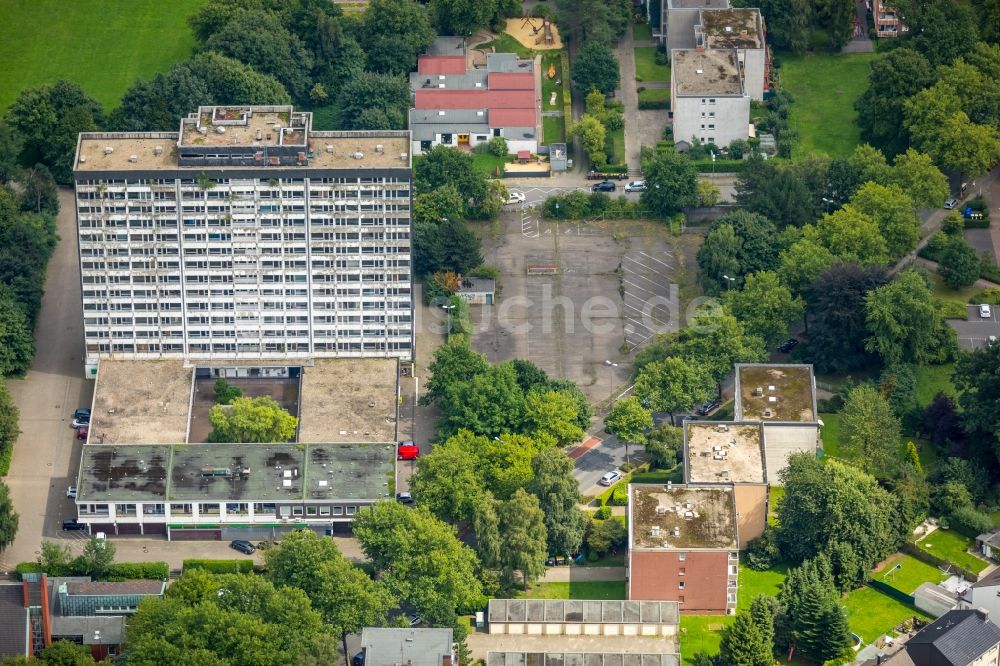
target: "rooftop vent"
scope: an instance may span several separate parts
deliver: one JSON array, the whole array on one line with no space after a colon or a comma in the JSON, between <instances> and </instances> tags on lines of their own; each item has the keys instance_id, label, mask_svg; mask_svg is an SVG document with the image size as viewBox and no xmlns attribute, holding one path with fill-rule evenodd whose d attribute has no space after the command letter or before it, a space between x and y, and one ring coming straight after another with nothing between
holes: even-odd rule
<instances>
[{"instance_id":1,"label":"rooftop vent","mask_svg":"<svg viewBox=\"0 0 1000 666\"><path fill-rule=\"evenodd\" d=\"M439 89L442 89L446 88L446 84L444 83L439 83L438 86Z\"/></svg>"},{"instance_id":2,"label":"rooftop vent","mask_svg":"<svg viewBox=\"0 0 1000 666\"><path fill-rule=\"evenodd\" d=\"M777 401L777 397L775 396L769 396L768 398L768 402L771 403L776 403Z\"/></svg>"},{"instance_id":3,"label":"rooftop vent","mask_svg":"<svg viewBox=\"0 0 1000 666\"><path fill-rule=\"evenodd\" d=\"M679 537L681 532L679 526L678 527L674 527L672 531L672 535L675 537Z\"/></svg>"},{"instance_id":4,"label":"rooftop vent","mask_svg":"<svg viewBox=\"0 0 1000 666\"><path fill-rule=\"evenodd\" d=\"M114 151L114 147L110 146L106 146L104 150L104 154L107 155L111 155Z\"/></svg>"},{"instance_id":5,"label":"rooftop vent","mask_svg":"<svg viewBox=\"0 0 1000 666\"><path fill-rule=\"evenodd\" d=\"M83 155L81 155L79 161L81 162L79 163L84 163L87 161L87 157Z\"/></svg>"},{"instance_id":6,"label":"rooftop vent","mask_svg":"<svg viewBox=\"0 0 1000 666\"><path fill-rule=\"evenodd\" d=\"M700 75L704 73L704 70L700 69L698 69L697 68L696 73Z\"/></svg>"},{"instance_id":7,"label":"rooftop vent","mask_svg":"<svg viewBox=\"0 0 1000 666\"><path fill-rule=\"evenodd\" d=\"M263 136L262 130L263 129L259 128L256 130L255 139L257 141L261 141Z\"/></svg>"},{"instance_id":8,"label":"rooftop vent","mask_svg":"<svg viewBox=\"0 0 1000 666\"><path fill-rule=\"evenodd\" d=\"M725 26L724 30L726 31L724 32L731 33L732 31L732 27L730 26Z\"/></svg>"},{"instance_id":9,"label":"rooftop vent","mask_svg":"<svg viewBox=\"0 0 1000 666\"><path fill-rule=\"evenodd\" d=\"M660 528L657 526L653 526L650 530L650 536L655 537L659 537L660 535Z\"/></svg>"},{"instance_id":10,"label":"rooftop vent","mask_svg":"<svg viewBox=\"0 0 1000 666\"><path fill-rule=\"evenodd\" d=\"M753 396L758 397L763 396L763 388L761 387L756 387L753 391Z\"/></svg>"},{"instance_id":11,"label":"rooftop vent","mask_svg":"<svg viewBox=\"0 0 1000 666\"><path fill-rule=\"evenodd\" d=\"M129 156L128 161L131 163L137 163L138 161L138 156L137 154L133 154Z\"/></svg>"},{"instance_id":12,"label":"rooftop vent","mask_svg":"<svg viewBox=\"0 0 1000 666\"><path fill-rule=\"evenodd\" d=\"M163 152L163 146L161 145L156 145L153 150L154 154L158 156L162 154Z\"/></svg>"},{"instance_id":13,"label":"rooftop vent","mask_svg":"<svg viewBox=\"0 0 1000 666\"><path fill-rule=\"evenodd\" d=\"M405 162L408 158L408 153L404 152L403 152L401 153L400 154L400 160Z\"/></svg>"},{"instance_id":14,"label":"rooftop vent","mask_svg":"<svg viewBox=\"0 0 1000 666\"><path fill-rule=\"evenodd\" d=\"M221 135L221 134L225 134L226 130L225 127L220 125L215 128L216 132Z\"/></svg>"},{"instance_id":15,"label":"rooftop vent","mask_svg":"<svg viewBox=\"0 0 1000 666\"><path fill-rule=\"evenodd\" d=\"M667 511L666 507L662 505L657 505L656 510L657 515L665 515Z\"/></svg>"},{"instance_id":16,"label":"rooftop vent","mask_svg":"<svg viewBox=\"0 0 1000 666\"><path fill-rule=\"evenodd\" d=\"M325 147L325 151L330 154L334 153L334 148L332 144L326 144Z\"/></svg>"},{"instance_id":17,"label":"rooftop vent","mask_svg":"<svg viewBox=\"0 0 1000 666\"><path fill-rule=\"evenodd\" d=\"M443 110L439 110L438 113L439 116L445 116L446 114L447 113Z\"/></svg>"},{"instance_id":18,"label":"rooftop vent","mask_svg":"<svg viewBox=\"0 0 1000 666\"><path fill-rule=\"evenodd\" d=\"M668 481L666 485L666 490L668 491L672 491L673 487L672 481Z\"/></svg>"},{"instance_id":19,"label":"rooftop vent","mask_svg":"<svg viewBox=\"0 0 1000 666\"><path fill-rule=\"evenodd\" d=\"M768 419L773 418L773 414L772 409L768 408L764 410L763 414L763 418Z\"/></svg>"},{"instance_id":20,"label":"rooftop vent","mask_svg":"<svg viewBox=\"0 0 1000 666\"><path fill-rule=\"evenodd\" d=\"M353 159L358 160L362 159L364 157L364 153L360 151L357 151L353 153L352 154Z\"/></svg>"},{"instance_id":21,"label":"rooftop vent","mask_svg":"<svg viewBox=\"0 0 1000 666\"><path fill-rule=\"evenodd\" d=\"M776 386L774 385L768 385L767 389L768 389L769 392L773 392L776 391Z\"/></svg>"},{"instance_id":22,"label":"rooftop vent","mask_svg":"<svg viewBox=\"0 0 1000 666\"><path fill-rule=\"evenodd\" d=\"M384 148L383 144L376 144L375 148L375 152L380 154L384 152Z\"/></svg>"},{"instance_id":23,"label":"rooftop vent","mask_svg":"<svg viewBox=\"0 0 1000 666\"><path fill-rule=\"evenodd\" d=\"M208 131L207 127L198 127L197 129L198 133L203 134L201 135L206 135Z\"/></svg>"},{"instance_id":24,"label":"rooftop vent","mask_svg":"<svg viewBox=\"0 0 1000 666\"><path fill-rule=\"evenodd\" d=\"M694 519L695 515L693 511L686 511L684 514L685 519L689 520Z\"/></svg>"}]
</instances>

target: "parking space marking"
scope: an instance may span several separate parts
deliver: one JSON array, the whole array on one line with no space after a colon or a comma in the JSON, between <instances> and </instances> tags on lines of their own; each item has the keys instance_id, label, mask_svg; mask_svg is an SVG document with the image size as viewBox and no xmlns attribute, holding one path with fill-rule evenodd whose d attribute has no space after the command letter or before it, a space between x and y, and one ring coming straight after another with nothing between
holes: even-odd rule
<instances>
[{"instance_id":1,"label":"parking space marking","mask_svg":"<svg viewBox=\"0 0 1000 666\"><path fill-rule=\"evenodd\" d=\"M653 299L666 297L669 293L671 281L668 273L675 269L668 259L673 259L673 254L668 251L663 252L664 259L657 258L646 252L641 251L624 256L622 261L623 309L624 332L627 342L634 347L640 346L668 327L670 323L669 318L665 320L658 316L656 307L648 308L648 304Z\"/></svg>"}]
</instances>

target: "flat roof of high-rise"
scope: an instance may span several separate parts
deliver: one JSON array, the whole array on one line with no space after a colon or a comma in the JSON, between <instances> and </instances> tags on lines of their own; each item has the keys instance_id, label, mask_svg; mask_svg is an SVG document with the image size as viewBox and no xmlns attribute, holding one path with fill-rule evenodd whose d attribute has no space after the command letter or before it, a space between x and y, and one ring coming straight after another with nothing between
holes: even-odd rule
<instances>
[{"instance_id":1,"label":"flat roof of high-rise","mask_svg":"<svg viewBox=\"0 0 1000 666\"><path fill-rule=\"evenodd\" d=\"M736 364L735 420L814 423L817 417L815 384L812 365L804 364Z\"/></svg>"},{"instance_id":2,"label":"flat roof of high-rise","mask_svg":"<svg viewBox=\"0 0 1000 666\"><path fill-rule=\"evenodd\" d=\"M686 482L693 483L765 483L767 479L764 460L762 426L759 422L745 423L690 421L684 421L685 466Z\"/></svg>"},{"instance_id":3,"label":"flat roof of high-rise","mask_svg":"<svg viewBox=\"0 0 1000 666\"><path fill-rule=\"evenodd\" d=\"M632 548L660 550L715 549L736 549L738 544L733 486L698 487L675 484L662 485L631 484L630 489L629 513Z\"/></svg>"},{"instance_id":4,"label":"flat roof of high-rise","mask_svg":"<svg viewBox=\"0 0 1000 666\"><path fill-rule=\"evenodd\" d=\"M761 49L764 43L763 24L758 9L735 8L733 9L712 9L701 12L701 29L705 37L706 47L710 49Z\"/></svg>"},{"instance_id":5,"label":"flat roof of high-rise","mask_svg":"<svg viewBox=\"0 0 1000 666\"><path fill-rule=\"evenodd\" d=\"M672 77L677 95L688 96L714 95L719 96L738 96L744 94L737 57L735 51L710 49L706 50L682 49L673 49L672 54Z\"/></svg>"}]
</instances>

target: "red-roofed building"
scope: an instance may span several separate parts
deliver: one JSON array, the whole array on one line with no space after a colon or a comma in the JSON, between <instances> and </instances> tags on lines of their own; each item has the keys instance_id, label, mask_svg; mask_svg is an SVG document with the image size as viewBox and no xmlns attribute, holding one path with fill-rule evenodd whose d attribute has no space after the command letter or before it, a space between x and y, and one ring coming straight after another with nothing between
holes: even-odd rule
<instances>
[{"instance_id":1,"label":"red-roofed building","mask_svg":"<svg viewBox=\"0 0 1000 666\"><path fill-rule=\"evenodd\" d=\"M410 74L410 82L414 95L409 117L413 154L419 154L437 145L470 148L498 136L506 139L509 152L513 154L523 151L537 152L541 133L541 85L532 60L521 60L514 54L504 53L488 54L485 68L466 68L465 55L455 55L455 46L449 41L447 45L432 46L430 55L419 56L417 71Z\"/></svg>"}]
</instances>

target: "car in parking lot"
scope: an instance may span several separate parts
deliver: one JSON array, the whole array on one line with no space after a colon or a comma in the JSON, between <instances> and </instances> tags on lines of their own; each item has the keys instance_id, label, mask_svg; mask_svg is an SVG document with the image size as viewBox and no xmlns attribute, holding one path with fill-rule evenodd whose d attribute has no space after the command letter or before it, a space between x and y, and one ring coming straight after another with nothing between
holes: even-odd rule
<instances>
[{"instance_id":1,"label":"car in parking lot","mask_svg":"<svg viewBox=\"0 0 1000 666\"><path fill-rule=\"evenodd\" d=\"M79 522L76 518L67 518L62 521L62 530L67 531L73 531L86 530L88 525Z\"/></svg>"},{"instance_id":2,"label":"car in parking lot","mask_svg":"<svg viewBox=\"0 0 1000 666\"><path fill-rule=\"evenodd\" d=\"M84 418L89 421L91 414L91 408L82 407L77 409L74 413L74 418L79 419Z\"/></svg>"},{"instance_id":3,"label":"car in parking lot","mask_svg":"<svg viewBox=\"0 0 1000 666\"><path fill-rule=\"evenodd\" d=\"M959 200L955 198L950 198L944 202L943 207L949 210L956 208L959 204Z\"/></svg>"},{"instance_id":4,"label":"car in parking lot","mask_svg":"<svg viewBox=\"0 0 1000 666\"><path fill-rule=\"evenodd\" d=\"M89 416L85 417L74 417L70 425L74 428L78 428L82 427L89 426L90 418Z\"/></svg>"},{"instance_id":5,"label":"car in parking lot","mask_svg":"<svg viewBox=\"0 0 1000 666\"><path fill-rule=\"evenodd\" d=\"M645 180L640 180L636 181L632 181L625 185L625 192L641 192L646 190L646 184Z\"/></svg>"},{"instance_id":6,"label":"car in parking lot","mask_svg":"<svg viewBox=\"0 0 1000 666\"><path fill-rule=\"evenodd\" d=\"M508 197L505 205L511 205L525 202L526 198L525 194L521 192L513 190L509 190L508 193Z\"/></svg>"},{"instance_id":7,"label":"car in parking lot","mask_svg":"<svg viewBox=\"0 0 1000 666\"><path fill-rule=\"evenodd\" d=\"M592 192L614 192L616 189L616 184L610 181L607 180L597 183L592 186Z\"/></svg>"},{"instance_id":8,"label":"car in parking lot","mask_svg":"<svg viewBox=\"0 0 1000 666\"><path fill-rule=\"evenodd\" d=\"M406 504L412 504L414 500L411 493L406 491L396 493L396 499L399 503Z\"/></svg>"},{"instance_id":9,"label":"car in parking lot","mask_svg":"<svg viewBox=\"0 0 1000 666\"><path fill-rule=\"evenodd\" d=\"M365 652L363 651L357 653L352 657L351 662L352 666L364 666Z\"/></svg>"},{"instance_id":10,"label":"car in parking lot","mask_svg":"<svg viewBox=\"0 0 1000 666\"><path fill-rule=\"evenodd\" d=\"M988 319L992 317L991 305L987 304L980 304L979 309L979 313L981 318Z\"/></svg>"},{"instance_id":11,"label":"car in parking lot","mask_svg":"<svg viewBox=\"0 0 1000 666\"><path fill-rule=\"evenodd\" d=\"M792 351L798 344L798 340L794 338L791 338L784 341L778 346L777 350L782 353L788 353Z\"/></svg>"},{"instance_id":12,"label":"car in parking lot","mask_svg":"<svg viewBox=\"0 0 1000 666\"><path fill-rule=\"evenodd\" d=\"M704 403L698 407L696 411L697 415L701 416L705 416L716 409L720 406L720 402L717 398Z\"/></svg>"},{"instance_id":13,"label":"car in parking lot","mask_svg":"<svg viewBox=\"0 0 1000 666\"><path fill-rule=\"evenodd\" d=\"M409 440L400 442L399 443L397 451L397 460L414 460L419 457L419 447L412 441Z\"/></svg>"},{"instance_id":14,"label":"car in parking lot","mask_svg":"<svg viewBox=\"0 0 1000 666\"><path fill-rule=\"evenodd\" d=\"M622 473L618 470L613 470L608 472L602 476L598 483L604 486L610 486L612 485L623 477Z\"/></svg>"},{"instance_id":15,"label":"car in parking lot","mask_svg":"<svg viewBox=\"0 0 1000 666\"><path fill-rule=\"evenodd\" d=\"M77 496L77 486L73 485L68 486L66 495L68 498L75 499Z\"/></svg>"},{"instance_id":16,"label":"car in parking lot","mask_svg":"<svg viewBox=\"0 0 1000 666\"><path fill-rule=\"evenodd\" d=\"M89 432L89 425L84 425L76 428L76 439L81 440L86 440L88 436Z\"/></svg>"},{"instance_id":17,"label":"car in parking lot","mask_svg":"<svg viewBox=\"0 0 1000 666\"><path fill-rule=\"evenodd\" d=\"M243 540L234 540L230 542L230 547L239 552L246 554L253 554L256 549L249 541Z\"/></svg>"}]
</instances>

